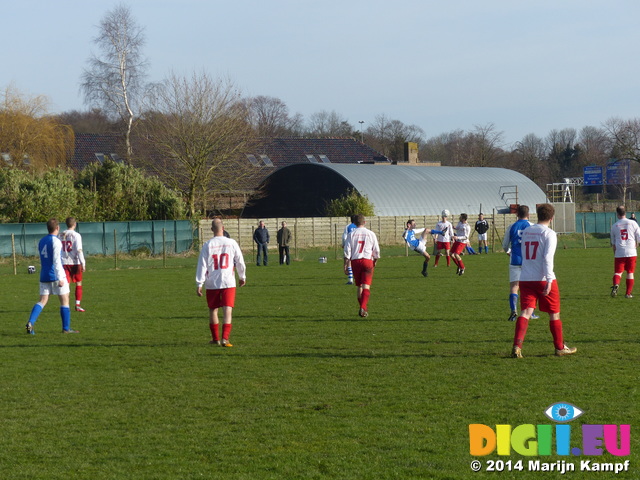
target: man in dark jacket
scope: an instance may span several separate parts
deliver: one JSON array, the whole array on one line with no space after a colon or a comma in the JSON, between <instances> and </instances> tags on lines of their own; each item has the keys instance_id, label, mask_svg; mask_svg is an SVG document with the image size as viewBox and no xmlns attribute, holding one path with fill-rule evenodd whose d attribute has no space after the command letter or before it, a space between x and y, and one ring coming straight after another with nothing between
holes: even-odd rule
<instances>
[{"instance_id":1,"label":"man in dark jacket","mask_svg":"<svg viewBox=\"0 0 640 480\"><path fill-rule=\"evenodd\" d=\"M263 265L267 267L268 261L268 246L270 239L269 232L265 225L263 221L260 221L258 228L254 231L253 238L257 245L257 266L260 266L261 256L263 253Z\"/></svg>"},{"instance_id":2,"label":"man in dark jacket","mask_svg":"<svg viewBox=\"0 0 640 480\"><path fill-rule=\"evenodd\" d=\"M282 228L278 230L277 235L277 241L279 249L279 260L280 266L286 262L288 266L290 263L290 259L289 246L292 237L290 229L287 228L287 223L283 221L282 224Z\"/></svg>"}]
</instances>

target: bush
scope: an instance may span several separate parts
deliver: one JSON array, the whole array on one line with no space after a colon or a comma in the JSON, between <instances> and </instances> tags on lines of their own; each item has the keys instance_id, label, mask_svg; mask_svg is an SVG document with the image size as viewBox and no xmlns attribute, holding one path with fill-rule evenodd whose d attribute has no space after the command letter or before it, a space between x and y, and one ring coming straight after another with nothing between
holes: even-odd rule
<instances>
[{"instance_id":1,"label":"bush","mask_svg":"<svg viewBox=\"0 0 640 480\"><path fill-rule=\"evenodd\" d=\"M341 197L331 200L326 208L326 215L335 217L346 216L350 216L354 214L361 214L365 216L374 216L374 205L368 198L366 195L361 195L354 189L350 189L346 194Z\"/></svg>"}]
</instances>

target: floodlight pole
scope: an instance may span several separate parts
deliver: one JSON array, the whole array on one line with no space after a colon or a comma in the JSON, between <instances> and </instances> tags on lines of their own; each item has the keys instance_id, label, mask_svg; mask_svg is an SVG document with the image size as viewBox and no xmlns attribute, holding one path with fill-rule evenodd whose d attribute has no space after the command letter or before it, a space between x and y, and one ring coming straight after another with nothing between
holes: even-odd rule
<instances>
[{"instance_id":1,"label":"floodlight pole","mask_svg":"<svg viewBox=\"0 0 640 480\"><path fill-rule=\"evenodd\" d=\"M366 122L362 121L359 121L361 130L360 132L361 134L361 143L365 143L363 141L363 124Z\"/></svg>"}]
</instances>

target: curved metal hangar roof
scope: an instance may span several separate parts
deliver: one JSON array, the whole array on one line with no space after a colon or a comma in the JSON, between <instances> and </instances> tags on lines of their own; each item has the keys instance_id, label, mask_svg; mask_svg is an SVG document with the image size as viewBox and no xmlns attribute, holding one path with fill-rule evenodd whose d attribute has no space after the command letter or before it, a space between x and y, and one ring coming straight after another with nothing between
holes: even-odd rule
<instances>
[{"instance_id":1,"label":"curved metal hangar roof","mask_svg":"<svg viewBox=\"0 0 640 480\"><path fill-rule=\"evenodd\" d=\"M467 213L477 213L481 208L486 213L491 213L493 209L501 213L508 211L510 204L527 204L534 210L535 205L547 201L544 192L532 181L518 172L501 168L453 167L435 167L396 165L346 164L298 164L279 169L264 180L261 186L261 194L244 209L242 216L246 218L323 216L326 205L330 200L341 197L349 188L367 196L374 206L376 216L398 216L439 215L446 207L452 214Z\"/></svg>"}]
</instances>

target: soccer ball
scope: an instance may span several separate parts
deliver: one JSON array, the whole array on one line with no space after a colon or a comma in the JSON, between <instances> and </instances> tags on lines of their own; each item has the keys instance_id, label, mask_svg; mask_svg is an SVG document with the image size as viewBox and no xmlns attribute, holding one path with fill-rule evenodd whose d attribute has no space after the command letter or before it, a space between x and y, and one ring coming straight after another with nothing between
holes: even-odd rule
<instances>
[{"instance_id":1,"label":"soccer ball","mask_svg":"<svg viewBox=\"0 0 640 480\"><path fill-rule=\"evenodd\" d=\"M35 266L28 266L28 274L33 274L37 271L36 270Z\"/></svg>"},{"instance_id":2,"label":"soccer ball","mask_svg":"<svg viewBox=\"0 0 640 480\"><path fill-rule=\"evenodd\" d=\"M445 209L441 212L441 216L444 217L448 217L450 216L450 212L446 209Z\"/></svg>"}]
</instances>

